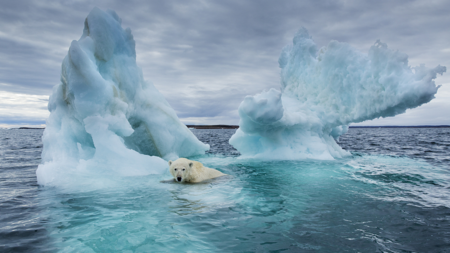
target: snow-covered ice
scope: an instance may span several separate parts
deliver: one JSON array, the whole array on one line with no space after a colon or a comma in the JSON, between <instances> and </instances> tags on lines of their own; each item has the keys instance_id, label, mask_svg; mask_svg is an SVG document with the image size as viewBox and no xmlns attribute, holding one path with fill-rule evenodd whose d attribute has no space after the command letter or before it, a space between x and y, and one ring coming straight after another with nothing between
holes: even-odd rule
<instances>
[{"instance_id":1,"label":"snow-covered ice","mask_svg":"<svg viewBox=\"0 0 450 253\"><path fill-rule=\"evenodd\" d=\"M47 121L43 139L42 163L36 171L39 184L46 185L66 185L73 181L74 177L95 178L96 174L126 176L162 173L168 166L165 160L202 154L209 149L209 145L201 143L181 121L162 95L151 83L144 81L141 69L136 64L135 42L129 28L125 29L121 28L121 20L115 12L94 8L89 14L85 21L83 34L79 40L71 43L69 51L62 64L61 83L55 86L49 100L48 108L51 113Z\"/></svg>"},{"instance_id":2,"label":"snow-covered ice","mask_svg":"<svg viewBox=\"0 0 450 253\"><path fill-rule=\"evenodd\" d=\"M377 118L394 116L433 100L439 87L433 82L437 74L443 74L447 69L441 65L430 69L422 65L412 68L408 65L408 56L402 53L388 49L387 45L378 41L371 47L368 54L362 54L346 43L331 41L326 47L318 48L306 29L302 28L294 37L293 44L284 48L279 59L281 71L281 92L273 89L254 96L247 96L239 107L240 127L229 141L244 157L267 159L332 159L350 155L334 141L347 131L349 124Z\"/></svg>"}]
</instances>

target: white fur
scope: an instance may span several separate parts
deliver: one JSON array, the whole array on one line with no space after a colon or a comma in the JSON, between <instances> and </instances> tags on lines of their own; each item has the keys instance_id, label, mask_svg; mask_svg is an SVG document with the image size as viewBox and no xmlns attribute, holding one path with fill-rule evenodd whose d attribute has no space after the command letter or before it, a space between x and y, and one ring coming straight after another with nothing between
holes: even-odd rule
<instances>
[{"instance_id":1,"label":"white fur","mask_svg":"<svg viewBox=\"0 0 450 253\"><path fill-rule=\"evenodd\" d=\"M176 182L196 183L226 175L226 174L214 169L206 167L201 163L196 161L192 161L185 158L180 158L175 161L169 161L170 171ZM179 177L181 177L181 181L176 180Z\"/></svg>"}]
</instances>

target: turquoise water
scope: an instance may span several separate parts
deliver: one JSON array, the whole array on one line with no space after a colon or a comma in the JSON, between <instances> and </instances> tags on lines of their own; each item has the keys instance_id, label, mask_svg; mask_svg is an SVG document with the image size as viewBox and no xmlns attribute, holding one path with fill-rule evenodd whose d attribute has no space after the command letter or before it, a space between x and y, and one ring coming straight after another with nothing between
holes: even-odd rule
<instances>
[{"instance_id":1,"label":"turquoise water","mask_svg":"<svg viewBox=\"0 0 450 253\"><path fill-rule=\"evenodd\" d=\"M377 252L450 252L450 179L449 166L450 129L380 129L351 129L341 140L341 146L352 151L353 157L331 161L288 161L266 162L239 159L237 152L226 143L233 130L192 130L201 140L212 144L210 154L193 158L231 176L202 184L161 183L160 180L171 179L168 172L164 175L116 179L106 187L94 190L84 189L61 190L33 185L31 174L36 158L32 159L41 148L34 138L43 132L35 130L25 137L17 130L3 131L1 138L16 141L21 139L24 144L8 149L3 141L2 157L1 208L11 214L1 214L0 247L5 251L110 252ZM30 151L28 155L18 152L20 148ZM15 133L14 137L4 137Z\"/></svg>"}]
</instances>

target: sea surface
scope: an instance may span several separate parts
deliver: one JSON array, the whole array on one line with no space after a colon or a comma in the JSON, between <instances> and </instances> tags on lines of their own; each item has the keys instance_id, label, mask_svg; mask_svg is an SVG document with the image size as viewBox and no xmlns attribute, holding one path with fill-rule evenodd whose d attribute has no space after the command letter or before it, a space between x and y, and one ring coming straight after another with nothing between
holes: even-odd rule
<instances>
[{"instance_id":1,"label":"sea surface","mask_svg":"<svg viewBox=\"0 0 450 253\"><path fill-rule=\"evenodd\" d=\"M210 144L211 149L206 155L192 158L232 176L203 184L172 184L159 182L170 178L170 174L155 176L124 178L114 186L94 190L64 191L50 187L42 187L37 184L35 172L40 161L42 130L14 130L0 129L0 252L450 252L450 128L352 128L338 140L341 146L352 153L351 157L329 161L274 161L268 162L240 159L239 153L227 143L235 130L216 129L192 130L201 141Z\"/></svg>"}]
</instances>

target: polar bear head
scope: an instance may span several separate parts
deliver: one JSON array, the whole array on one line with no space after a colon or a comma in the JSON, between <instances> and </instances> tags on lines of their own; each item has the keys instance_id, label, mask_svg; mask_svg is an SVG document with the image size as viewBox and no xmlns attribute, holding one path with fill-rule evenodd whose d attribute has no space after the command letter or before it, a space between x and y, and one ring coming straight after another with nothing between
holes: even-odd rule
<instances>
[{"instance_id":1,"label":"polar bear head","mask_svg":"<svg viewBox=\"0 0 450 253\"><path fill-rule=\"evenodd\" d=\"M190 177L190 173L193 166L193 162L187 159L183 158L180 158L175 161L169 161L170 171L176 182L184 182L189 181Z\"/></svg>"}]
</instances>

